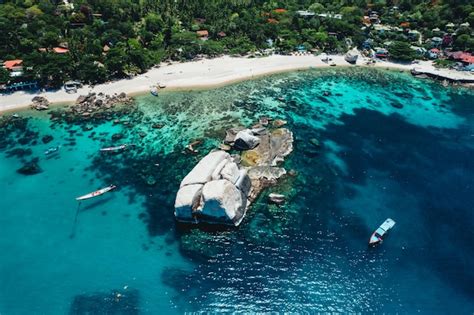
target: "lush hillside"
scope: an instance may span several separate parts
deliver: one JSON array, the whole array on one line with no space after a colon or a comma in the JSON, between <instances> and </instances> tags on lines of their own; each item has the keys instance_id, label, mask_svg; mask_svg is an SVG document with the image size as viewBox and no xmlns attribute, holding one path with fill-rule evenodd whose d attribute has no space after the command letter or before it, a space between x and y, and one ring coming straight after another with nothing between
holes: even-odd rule
<instances>
[{"instance_id":1,"label":"lush hillside","mask_svg":"<svg viewBox=\"0 0 474 315\"><path fill-rule=\"evenodd\" d=\"M419 30L425 36L433 36L433 29L455 32L456 37L454 44L457 49L474 50L472 30L474 23L474 7L471 0L443 1L363 1L336 1L322 0L318 2L301 0L280 1L246 0L136 0L82 0L74 1L20 0L15 1L3 1L0 7L0 60L22 59L26 77L38 79L44 84L57 86L67 79L75 79L92 83L142 72L163 60L169 58L177 60L189 59L201 54L213 56L221 54L240 54L270 48L283 52L293 51L297 47L344 52L348 45L361 45L367 38L374 37L372 26L363 28L363 16L376 11L381 23ZM385 36L391 40L404 41L406 36L386 35L376 37L375 41L383 41ZM304 16L297 10L306 10L315 15ZM445 30L448 23L455 24L454 30ZM471 26L458 27L467 21ZM201 30L208 30L208 35L204 32L196 33ZM0 82L6 76L0 74Z\"/></svg>"}]
</instances>

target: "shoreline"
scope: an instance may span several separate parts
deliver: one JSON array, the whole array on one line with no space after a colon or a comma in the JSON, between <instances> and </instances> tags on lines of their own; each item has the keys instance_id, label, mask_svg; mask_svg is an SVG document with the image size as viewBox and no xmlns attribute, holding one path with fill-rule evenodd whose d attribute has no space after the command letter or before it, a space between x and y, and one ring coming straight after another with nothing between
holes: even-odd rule
<instances>
[{"instance_id":1,"label":"shoreline","mask_svg":"<svg viewBox=\"0 0 474 315\"><path fill-rule=\"evenodd\" d=\"M31 99L36 96L46 97L52 105L69 105L74 103L79 95L85 95L91 92L102 93L110 95L123 92L132 97L143 95L149 92L151 86L160 82L167 86L161 91L180 91L216 88L235 83L275 74L321 68L331 68L330 63L322 62L319 56L310 55L300 56L291 56L273 55L265 57L253 58L223 56L218 58L180 63L162 64L158 67L153 68L146 72L129 79L122 79L97 85L93 87L87 86L78 89L77 93L69 94L62 90L47 92L30 93L22 91L15 92L11 94L0 95L0 113L6 113L28 108L31 104ZM337 67L360 67L410 71L415 67L427 69L433 68L432 62L421 62L417 64L400 64L387 61L380 61L372 65L365 65L366 59L360 57L356 65L352 65L345 61L343 55L330 55L331 61Z\"/></svg>"}]
</instances>

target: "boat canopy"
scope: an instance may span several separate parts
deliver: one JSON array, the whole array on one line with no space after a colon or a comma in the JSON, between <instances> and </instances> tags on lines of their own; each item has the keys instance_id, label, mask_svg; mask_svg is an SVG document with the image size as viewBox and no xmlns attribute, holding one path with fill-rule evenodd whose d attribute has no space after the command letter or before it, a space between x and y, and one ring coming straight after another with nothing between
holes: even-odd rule
<instances>
[{"instance_id":1,"label":"boat canopy","mask_svg":"<svg viewBox=\"0 0 474 315\"><path fill-rule=\"evenodd\" d=\"M379 227L386 231L390 229L395 225L395 221L391 220L393 219L388 218L388 219L384 221L384 223Z\"/></svg>"}]
</instances>

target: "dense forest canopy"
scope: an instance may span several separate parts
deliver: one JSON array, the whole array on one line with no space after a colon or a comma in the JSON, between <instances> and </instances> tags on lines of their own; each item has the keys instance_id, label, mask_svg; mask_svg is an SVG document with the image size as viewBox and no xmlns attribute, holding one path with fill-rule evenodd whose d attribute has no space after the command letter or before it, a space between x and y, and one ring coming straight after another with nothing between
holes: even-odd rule
<instances>
[{"instance_id":1,"label":"dense forest canopy","mask_svg":"<svg viewBox=\"0 0 474 315\"><path fill-rule=\"evenodd\" d=\"M293 51L297 47L334 52L342 52L352 45L360 46L374 33L371 27L363 28L363 16L376 11L382 24L399 26L403 25L418 30L427 38L435 35L434 30L446 31L446 25L454 24L456 29L455 49L474 51L474 38L472 32L474 21L474 3L469 0L434 0L430 1L412 0L340 0L336 1L322 0L315 1L305 0L272 1L262 0L67 0L61 1L45 0L0 1L0 60L22 59L25 71L24 76L52 86L58 86L68 79L75 79L92 83L140 73L166 59L181 60L193 58L199 55L242 54L270 48L283 52ZM382 34L374 40L404 41L405 37L401 35ZM315 13L310 16L298 15L298 10ZM0 81L8 77L2 69ZM343 18L333 18L338 13Z\"/></svg>"}]
</instances>

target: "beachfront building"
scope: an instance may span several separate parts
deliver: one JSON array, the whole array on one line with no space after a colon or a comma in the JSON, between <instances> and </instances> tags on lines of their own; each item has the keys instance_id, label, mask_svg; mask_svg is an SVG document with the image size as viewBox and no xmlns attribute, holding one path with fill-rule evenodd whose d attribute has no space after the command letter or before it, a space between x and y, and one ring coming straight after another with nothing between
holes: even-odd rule
<instances>
[{"instance_id":1,"label":"beachfront building","mask_svg":"<svg viewBox=\"0 0 474 315\"><path fill-rule=\"evenodd\" d=\"M472 71L474 68L474 56L471 54L467 52L459 51L455 51L457 52L447 52L446 55L448 59L456 61L466 70Z\"/></svg>"},{"instance_id":2,"label":"beachfront building","mask_svg":"<svg viewBox=\"0 0 474 315\"><path fill-rule=\"evenodd\" d=\"M389 54L388 50L387 49L378 47L378 48L373 49L375 50L375 57L380 58L388 58Z\"/></svg>"},{"instance_id":3,"label":"beachfront building","mask_svg":"<svg viewBox=\"0 0 474 315\"><path fill-rule=\"evenodd\" d=\"M19 59L15 59L13 60L7 60L3 62L3 67L10 72L10 77L18 77L22 75L23 73L23 60Z\"/></svg>"},{"instance_id":4,"label":"beachfront building","mask_svg":"<svg viewBox=\"0 0 474 315\"><path fill-rule=\"evenodd\" d=\"M441 51L437 48L433 48L429 50L427 54L428 58L433 59L438 59L440 57Z\"/></svg>"}]
</instances>

